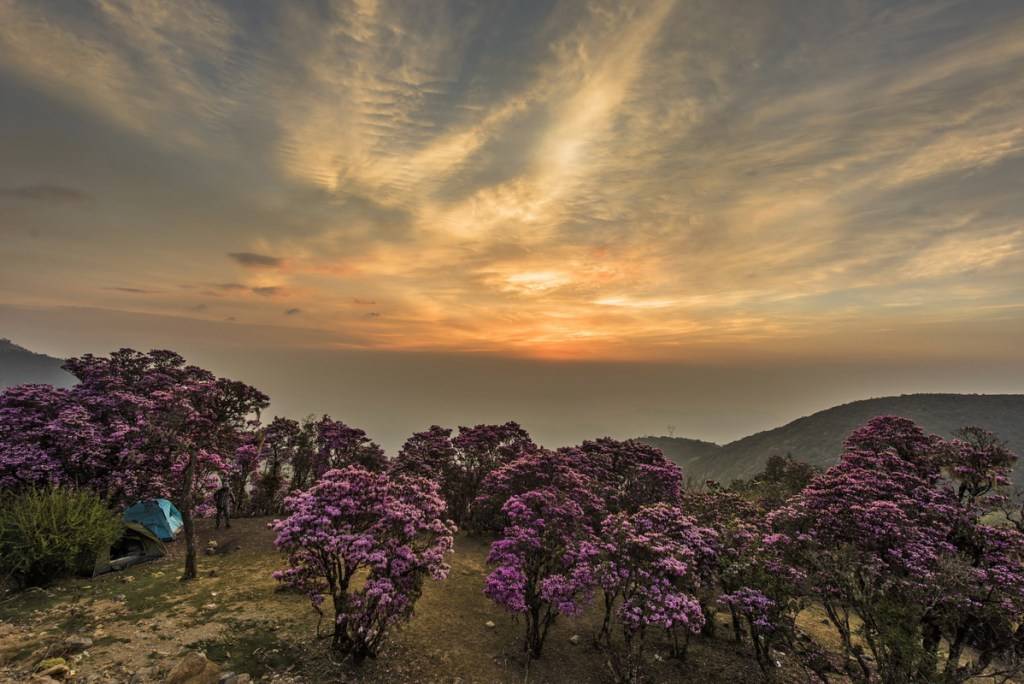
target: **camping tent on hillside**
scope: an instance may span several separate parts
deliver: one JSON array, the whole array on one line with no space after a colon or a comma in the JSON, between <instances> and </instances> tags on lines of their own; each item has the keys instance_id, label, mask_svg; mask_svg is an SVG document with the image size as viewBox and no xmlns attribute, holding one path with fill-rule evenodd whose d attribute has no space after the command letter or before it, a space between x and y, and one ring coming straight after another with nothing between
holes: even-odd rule
<instances>
[{"instance_id":1,"label":"camping tent on hillside","mask_svg":"<svg viewBox=\"0 0 1024 684\"><path fill-rule=\"evenodd\" d=\"M164 546L154 533L141 524L135 523L126 523L124 531L120 539L111 546L92 555L87 554L80 559L79 574L90 578L108 572L120 570L138 563L163 557L166 553Z\"/></svg>"},{"instance_id":2,"label":"camping tent on hillside","mask_svg":"<svg viewBox=\"0 0 1024 684\"><path fill-rule=\"evenodd\" d=\"M162 541L172 541L183 525L182 516L176 507L169 501L164 498L137 502L124 512L124 522L134 522L145 526Z\"/></svg>"}]
</instances>

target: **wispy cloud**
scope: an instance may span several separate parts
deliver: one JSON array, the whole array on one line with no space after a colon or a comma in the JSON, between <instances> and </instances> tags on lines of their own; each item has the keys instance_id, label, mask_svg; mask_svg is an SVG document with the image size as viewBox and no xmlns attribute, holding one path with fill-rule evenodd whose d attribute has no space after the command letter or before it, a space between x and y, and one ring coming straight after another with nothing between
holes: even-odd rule
<instances>
[{"instance_id":1,"label":"wispy cloud","mask_svg":"<svg viewBox=\"0 0 1024 684\"><path fill-rule=\"evenodd\" d=\"M243 266L253 268L275 268L283 265L283 259L274 256L249 252L234 252L227 254L231 259Z\"/></svg>"},{"instance_id":2,"label":"wispy cloud","mask_svg":"<svg viewBox=\"0 0 1024 684\"><path fill-rule=\"evenodd\" d=\"M0 187L0 198L10 198L50 204L81 204L93 201L92 195L75 188L60 185L46 184L36 184L11 187Z\"/></svg>"}]
</instances>

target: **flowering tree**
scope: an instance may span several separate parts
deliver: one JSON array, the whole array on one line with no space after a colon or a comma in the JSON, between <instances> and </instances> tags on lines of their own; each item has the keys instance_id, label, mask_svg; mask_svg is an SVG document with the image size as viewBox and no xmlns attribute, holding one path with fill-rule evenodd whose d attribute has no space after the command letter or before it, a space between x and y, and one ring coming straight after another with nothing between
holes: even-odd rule
<instances>
[{"instance_id":1,"label":"flowering tree","mask_svg":"<svg viewBox=\"0 0 1024 684\"><path fill-rule=\"evenodd\" d=\"M287 568L274 574L278 581L306 592L319 613L325 594L331 598L334 615L332 647L357 662L376 655L385 638L389 627L410 617L426 576L439 580L446 578L449 568L443 557L452 550L454 526L443 518L445 507L435 484L419 477L392 477L357 466L327 471L312 488L286 499L288 517L273 524L277 533L276 546L289 554ZM354 577L365 572L365 578L359 590L354 587Z\"/></svg>"},{"instance_id":2,"label":"flowering tree","mask_svg":"<svg viewBox=\"0 0 1024 684\"><path fill-rule=\"evenodd\" d=\"M602 635L612 652L612 666L621 682L640 682L645 638L649 627L661 627L676 636L677 630L696 633L701 631L705 617L696 595L699 588L713 582L714 561L717 555L717 535L713 530L701 527L677 507L662 503L642 507L634 513L623 512L609 516L603 521L599 546L601 554L593 559L595 576L608 598ZM620 655L613 647L609 626L615 602L614 616L621 629L625 652Z\"/></svg>"},{"instance_id":3,"label":"flowering tree","mask_svg":"<svg viewBox=\"0 0 1024 684\"><path fill-rule=\"evenodd\" d=\"M982 506L990 509L1001 503L1000 492L1010 484L1010 472L1017 458L1002 441L990 432L978 427L968 426L958 431L953 439L943 444L938 453L939 464L945 469L948 478L957 483L957 498L964 506Z\"/></svg>"},{"instance_id":4,"label":"flowering tree","mask_svg":"<svg viewBox=\"0 0 1024 684\"><path fill-rule=\"evenodd\" d=\"M577 615L591 594L594 583L592 562L598 551L593 531L582 508L571 498L553 487L546 487L513 496L504 504L503 513L508 522L499 539L492 543L487 562L496 566L486 579L484 594L512 613L524 616L526 623L524 650L532 657L539 657L549 629L559 615Z\"/></svg>"},{"instance_id":5,"label":"flowering tree","mask_svg":"<svg viewBox=\"0 0 1024 684\"><path fill-rule=\"evenodd\" d=\"M678 466L665 458L660 449L635 440L620 441L605 437L590 441L584 441L578 448L586 458L583 467L599 486L601 495L609 512L635 511L645 505L664 502L677 503L679 499L682 474Z\"/></svg>"},{"instance_id":6,"label":"flowering tree","mask_svg":"<svg viewBox=\"0 0 1024 684\"><path fill-rule=\"evenodd\" d=\"M921 648L920 627L938 578L941 559L954 550L949 541L956 502L949 490L941 486L937 468L929 469L923 459L915 464L901 457L895 450L875 451L848 451L838 464L814 480L802 493L770 516L774 527L784 536L779 542L792 544L795 563L808 571L809 586L838 632L846 655L859 668L849 673L870 682L872 675L868 661L855 643L850 616L855 613L863 623L858 633L871 651L884 682L913 682L926 655Z\"/></svg>"},{"instance_id":7,"label":"flowering tree","mask_svg":"<svg viewBox=\"0 0 1024 684\"><path fill-rule=\"evenodd\" d=\"M844 442L844 450L848 452L859 451L878 453L891 450L908 463L914 464L927 462L941 440L936 436L926 434L919 426L909 419L896 416L880 416L870 420L864 425L853 431Z\"/></svg>"},{"instance_id":8,"label":"flowering tree","mask_svg":"<svg viewBox=\"0 0 1024 684\"><path fill-rule=\"evenodd\" d=\"M393 472L414 474L430 478L439 483L450 514L457 524L465 525L471 521L471 510L486 476L497 468L537 449L527 432L513 421L500 425L478 425L474 427L460 427L458 435L452 438L450 429L434 426L423 432L415 433L406 441L392 467Z\"/></svg>"},{"instance_id":9,"label":"flowering tree","mask_svg":"<svg viewBox=\"0 0 1024 684\"><path fill-rule=\"evenodd\" d=\"M282 469L292 462L298 449L301 429L297 421L276 416L262 431L256 444L245 445L250 449L255 449L256 469L250 478L253 486L252 513L257 515L277 512L282 503L280 499L287 484Z\"/></svg>"},{"instance_id":10,"label":"flowering tree","mask_svg":"<svg viewBox=\"0 0 1024 684\"><path fill-rule=\"evenodd\" d=\"M987 515L1001 506L1007 499L1001 492L1009 483L1009 473L1017 457L991 433L976 427L965 427L939 451L937 459L954 485L958 506L950 539L957 552L943 563L940 585L943 590L924 620L925 649L933 659L938 640L943 638L948 645L948 653L942 674L946 682L965 681L980 674L998 658L1002 660L1003 669L1020 668L1024 633L1018 626L1024 618L1024 532L1012 525L997 527L987 522ZM976 654L974 660L961 666L961 659L968 644Z\"/></svg>"},{"instance_id":11,"label":"flowering tree","mask_svg":"<svg viewBox=\"0 0 1024 684\"><path fill-rule=\"evenodd\" d=\"M472 503L479 493L483 480L489 472L523 454L536 450L537 446L526 431L516 423L511 421L501 425L478 425L474 427L460 427L458 435L451 440L456 452L454 473L445 486L451 496L449 504L454 520L461 525L469 520Z\"/></svg>"},{"instance_id":12,"label":"flowering tree","mask_svg":"<svg viewBox=\"0 0 1024 684\"><path fill-rule=\"evenodd\" d=\"M456 452L451 440L451 429L433 425L426 431L415 433L406 440L391 465L392 474L414 475L432 480L441 484L444 494L444 484L452 477L456 467Z\"/></svg>"},{"instance_id":13,"label":"flowering tree","mask_svg":"<svg viewBox=\"0 0 1024 684\"><path fill-rule=\"evenodd\" d=\"M223 454L234 454L252 420L268 403L267 396L246 384L217 377L203 369L189 365L175 352L159 350L145 354L124 348L106 357L87 356L69 360L64 367L81 381L71 390L75 400L89 413L89 420L105 447L97 452L112 474L108 489L118 492L108 498L115 500L169 496L182 512L186 551L184 579L192 579L197 575L193 509L203 498L215 475L225 476L233 467Z\"/></svg>"},{"instance_id":14,"label":"flowering tree","mask_svg":"<svg viewBox=\"0 0 1024 684\"><path fill-rule=\"evenodd\" d=\"M577 448L565 448L555 451L540 449L526 453L490 472L481 483L480 493L473 503L472 512L473 523L477 528L500 532L507 522L502 513L503 506L512 496L547 487L558 489L580 506L589 523L596 528L604 517L606 512L604 500L600 497L600 486L587 474L593 470L589 468L587 455Z\"/></svg>"},{"instance_id":15,"label":"flowering tree","mask_svg":"<svg viewBox=\"0 0 1024 684\"><path fill-rule=\"evenodd\" d=\"M791 561L807 572L806 591L823 605L843 644L852 676L870 682L874 671L852 637L859 636L874 658L880 678L886 682L963 681L981 672L1000 656L1013 655L1020 640L1015 627L1024 616L1024 537L1019 530L987 524L983 516L1002 498L995 494L1014 459L991 435L972 429L950 443L925 435L916 425L903 419L879 418L852 434L840 463L819 476L802 492L768 518L777 533L773 541L787 552ZM967 666L960 663L968 640L978 653ZM938 647L943 638L949 645L946 662L939 667ZM850 615L860 618L861 626L853 632ZM944 468L950 479L941 477Z\"/></svg>"},{"instance_id":16,"label":"flowering tree","mask_svg":"<svg viewBox=\"0 0 1024 684\"><path fill-rule=\"evenodd\" d=\"M370 470L384 470L387 466L387 459L382 449L368 438L364 430L351 427L340 421L335 421L325 414L322 419L316 423L316 451L312 466L314 478L319 479L327 470L344 468L350 465L359 465Z\"/></svg>"},{"instance_id":17,"label":"flowering tree","mask_svg":"<svg viewBox=\"0 0 1024 684\"><path fill-rule=\"evenodd\" d=\"M72 459L77 454L81 461L83 455L92 454L94 448L92 431L87 427L81 432L69 430L64 417L73 406L68 391L47 385L19 385L0 392L0 490L14 490L43 485L64 483L70 476Z\"/></svg>"}]
</instances>

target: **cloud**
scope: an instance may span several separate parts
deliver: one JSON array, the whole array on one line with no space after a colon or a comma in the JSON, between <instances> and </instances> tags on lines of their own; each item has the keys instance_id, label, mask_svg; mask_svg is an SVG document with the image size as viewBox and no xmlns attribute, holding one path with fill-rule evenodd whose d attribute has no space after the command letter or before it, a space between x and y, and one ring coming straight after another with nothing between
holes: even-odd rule
<instances>
[{"instance_id":1,"label":"cloud","mask_svg":"<svg viewBox=\"0 0 1024 684\"><path fill-rule=\"evenodd\" d=\"M116 286L114 287L105 287L106 290L126 293L131 294L154 294L160 291L147 289L131 287L124 287Z\"/></svg>"},{"instance_id":2,"label":"cloud","mask_svg":"<svg viewBox=\"0 0 1024 684\"><path fill-rule=\"evenodd\" d=\"M287 316L293 316L302 313L302 310L298 308L289 308L283 313Z\"/></svg>"},{"instance_id":3,"label":"cloud","mask_svg":"<svg viewBox=\"0 0 1024 684\"><path fill-rule=\"evenodd\" d=\"M234 252L227 255L241 265L250 268L275 268L283 265L283 259L274 256L249 252Z\"/></svg>"},{"instance_id":4,"label":"cloud","mask_svg":"<svg viewBox=\"0 0 1024 684\"><path fill-rule=\"evenodd\" d=\"M83 204L93 201L93 196L76 188L59 185L45 184L11 187L0 187L0 198L5 197L48 204Z\"/></svg>"},{"instance_id":5,"label":"cloud","mask_svg":"<svg viewBox=\"0 0 1024 684\"><path fill-rule=\"evenodd\" d=\"M46 130L53 142L0 166L4 178L20 178L58 151L85 155L125 201L104 203L102 220L85 217L73 238L55 231L46 216L17 205L16 297L94 304L38 263L91 282L138 282L140 268L153 272L153 286L169 292L187 278L249 321L280 322L282 294L314 302L339 337L373 349L458 351L569 358L687 359L703 348L793 349L794 341L831 330L836 350L854 327L906 332L944 315L962 320L1024 299L1024 212L1017 181L1024 173L1023 11L1010 2L968 12L959 3L886 3L869 0L804 8L777 1L745 6L689 1L458 4L439 1L428 13L403 3L341 2L322 6L194 3L177 13L104 2L88 13L23 2L0 3L0 60L33 98L4 97L43 127L56 109L83 129L119 140L147 170L144 184L82 143L93 135ZM40 166L31 177L68 179L69 186L102 187L99 179ZM0 191L2 197L61 202L60 194L17 186ZM219 256L234 245L253 250L226 253L244 271L235 283ZM175 185L175 207L155 188L193 178L196 186ZM139 297L138 308L171 306Z\"/></svg>"}]
</instances>

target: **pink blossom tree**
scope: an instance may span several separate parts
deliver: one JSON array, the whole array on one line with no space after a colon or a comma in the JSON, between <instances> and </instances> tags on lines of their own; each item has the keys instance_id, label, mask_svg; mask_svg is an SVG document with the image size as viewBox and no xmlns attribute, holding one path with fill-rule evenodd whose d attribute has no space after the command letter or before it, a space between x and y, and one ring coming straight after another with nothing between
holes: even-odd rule
<instances>
[{"instance_id":1,"label":"pink blossom tree","mask_svg":"<svg viewBox=\"0 0 1024 684\"><path fill-rule=\"evenodd\" d=\"M808 487L768 517L775 530L771 543L806 574L805 591L824 607L841 640L852 678L871 682L876 673L885 682L960 682L979 674L998 657L1015 658L1021 638L1016 627L1024 617L1024 535L1011 527L995 527L983 517L992 507L994 493L1013 460L993 439L978 433L950 444L929 436L908 420L886 417L873 420L852 435L840 463L814 479ZM977 657L966 665L960 662L969 639ZM944 640L950 645L944 665L939 665L939 643ZM863 643L875 661L873 667L854 637ZM854 632L852 616L859 618L860 626Z\"/></svg>"},{"instance_id":2,"label":"pink blossom tree","mask_svg":"<svg viewBox=\"0 0 1024 684\"><path fill-rule=\"evenodd\" d=\"M376 655L392 625L409 619L425 578L444 579L450 569L443 559L452 550L454 526L444 519L445 505L434 483L422 478L407 476L394 477L353 465L327 471L309 490L295 494L286 500L287 518L275 522L277 547L288 553L288 568L274 573L279 582L306 592L321 617L324 598L329 595L333 609L332 647L357 663Z\"/></svg>"},{"instance_id":3,"label":"pink blossom tree","mask_svg":"<svg viewBox=\"0 0 1024 684\"><path fill-rule=\"evenodd\" d=\"M174 352L159 350L145 354L124 348L106 357L85 356L68 360L65 367L81 381L72 391L76 401L86 410L104 448L97 453L113 482L104 486L118 493L109 497L111 501L169 496L181 511L186 548L184 579L194 579L197 574L193 508L202 501L214 475L225 476L232 468L230 457L243 442L243 436L268 402L267 396L247 384L217 377L204 369L186 364L183 358Z\"/></svg>"},{"instance_id":4,"label":"pink blossom tree","mask_svg":"<svg viewBox=\"0 0 1024 684\"><path fill-rule=\"evenodd\" d=\"M705 618L697 594L700 589L714 582L714 562L718 553L716 532L708 528L701 527L680 509L665 503L642 506L636 512L623 512L608 516L601 525L600 554L593 559L594 575L608 598L602 637L612 656L612 667L620 681L634 683L642 679L644 644L650 628L663 628L673 635L701 632ZM613 615L624 641L621 651L614 645L609 624Z\"/></svg>"},{"instance_id":5,"label":"pink blossom tree","mask_svg":"<svg viewBox=\"0 0 1024 684\"><path fill-rule=\"evenodd\" d=\"M451 516L461 526L472 522L471 514L474 502L481 492L482 483L489 473L523 455L534 452L538 448L524 429L513 421L500 425L478 425L474 427L459 427L459 433L453 438L451 429L434 426L423 432L415 433L406 441L392 467L394 472L415 474L431 478L439 483Z\"/></svg>"},{"instance_id":6,"label":"pink blossom tree","mask_svg":"<svg viewBox=\"0 0 1024 684\"><path fill-rule=\"evenodd\" d=\"M513 496L505 504L502 511L507 521L499 539L492 543L487 562L495 567L486 579L484 594L510 612L524 617L526 624L524 649L532 658L540 657L548 631L559 615L578 615L592 594L594 579L592 562L598 551L594 532L582 508L562 491L549 486Z\"/></svg>"},{"instance_id":7,"label":"pink blossom tree","mask_svg":"<svg viewBox=\"0 0 1024 684\"><path fill-rule=\"evenodd\" d=\"M370 440L365 431L347 425L325 415L316 424L316 450L313 463L313 473L315 480L329 470L342 468L352 465L359 465L370 470L380 471L387 468L387 459L381 447Z\"/></svg>"},{"instance_id":8,"label":"pink blossom tree","mask_svg":"<svg viewBox=\"0 0 1024 684\"><path fill-rule=\"evenodd\" d=\"M678 503L682 478L680 468L665 458L660 449L635 440L620 441L604 437L590 441L585 441L577 448L583 455L584 468L597 484L609 512L636 511L646 505L658 503Z\"/></svg>"},{"instance_id":9,"label":"pink blossom tree","mask_svg":"<svg viewBox=\"0 0 1024 684\"><path fill-rule=\"evenodd\" d=\"M502 513L503 507L508 500L516 495L547 487L558 489L580 506L590 524L596 529L606 513L605 502L602 498L600 485L587 473L592 472L586 454L575 448L564 448L556 451L540 449L526 453L488 473L481 484L479 494L473 503L472 514L473 524L477 529L500 532L507 522Z\"/></svg>"}]
</instances>

